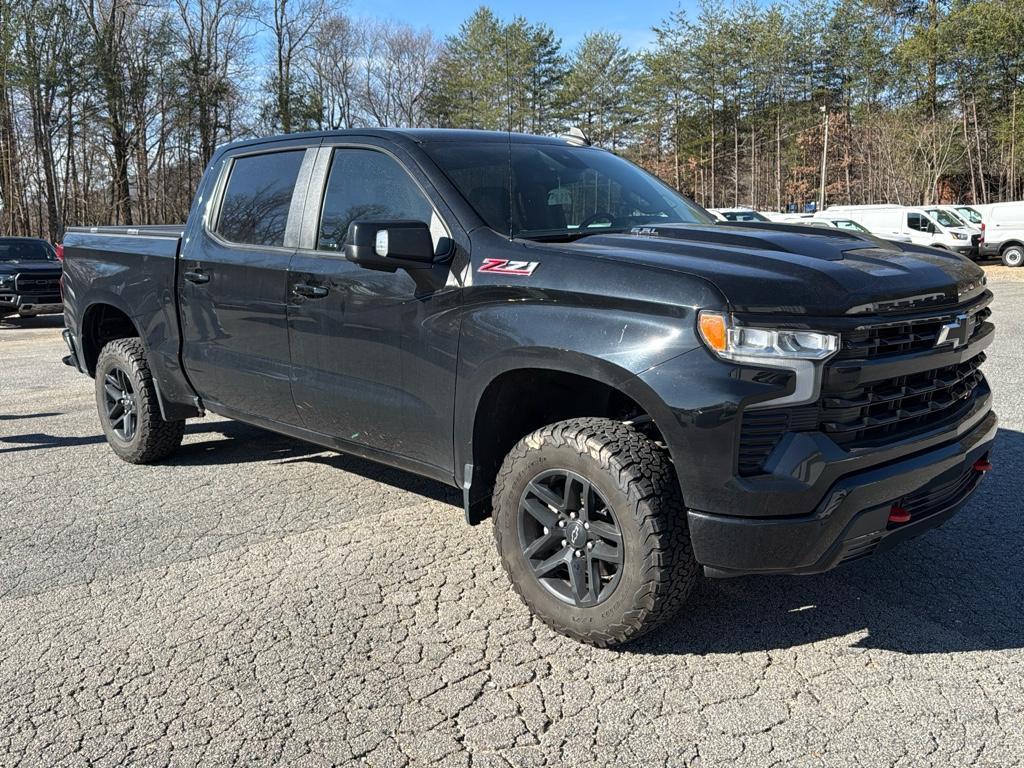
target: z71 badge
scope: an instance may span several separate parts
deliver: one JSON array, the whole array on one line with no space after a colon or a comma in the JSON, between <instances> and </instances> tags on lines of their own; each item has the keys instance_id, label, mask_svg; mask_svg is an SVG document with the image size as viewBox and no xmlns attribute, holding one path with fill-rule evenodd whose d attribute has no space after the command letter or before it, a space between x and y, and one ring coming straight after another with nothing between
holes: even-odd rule
<instances>
[{"instance_id":1,"label":"z71 badge","mask_svg":"<svg viewBox=\"0 0 1024 768\"><path fill-rule=\"evenodd\" d=\"M518 261L505 259L491 258L485 258L477 272L486 273L497 273L524 276L528 276L532 275L539 265L539 262L533 261Z\"/></svg>"}]
</instances>

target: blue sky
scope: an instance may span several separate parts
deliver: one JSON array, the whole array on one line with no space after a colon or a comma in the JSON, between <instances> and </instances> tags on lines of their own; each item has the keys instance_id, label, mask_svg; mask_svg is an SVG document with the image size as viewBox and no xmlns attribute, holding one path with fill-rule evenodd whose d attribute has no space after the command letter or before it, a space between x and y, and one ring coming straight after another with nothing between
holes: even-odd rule
<instances>
[{"instance_id":1,"label":"blue sky","mask_svg":"<svg viewBox=\"0 0 1024 768\"><path fill-rule=\"evenodd\" d=\"M530 21L547 23L560 36L566 49L574 47L586 32L602 30L619 33L628 47L638 49L650 44L654 37L650 29L680 6L691 12L696 6L695 0L649 0L635 4L627 0L521 0L517 2L492 2L486 3L498 16L506 20L520 14ZM437 2L418 0L350 0L347 7L351 15L399 20L415 27L430 27L440 37L453 33L464 20L483 3L478 0L444 0Z\"/></svg>"}]
</instances>

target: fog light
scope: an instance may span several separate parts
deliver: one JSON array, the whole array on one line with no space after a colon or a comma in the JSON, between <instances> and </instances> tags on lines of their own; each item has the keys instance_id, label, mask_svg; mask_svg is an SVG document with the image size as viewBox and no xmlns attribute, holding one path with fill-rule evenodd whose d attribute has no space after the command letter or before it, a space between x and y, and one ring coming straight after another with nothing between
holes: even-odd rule
<instances>
[{"instance_id":1,"label":"fog light","mask_svg":"<svg viewBox=\"0 0 1024 768\"><path fill-rule=\"evenodd\" d=\"M978 459L973 465L973 470L981 472L987 472L992 470L993 466L991 462L986 459Z\"/></svg>"}]
</instances>

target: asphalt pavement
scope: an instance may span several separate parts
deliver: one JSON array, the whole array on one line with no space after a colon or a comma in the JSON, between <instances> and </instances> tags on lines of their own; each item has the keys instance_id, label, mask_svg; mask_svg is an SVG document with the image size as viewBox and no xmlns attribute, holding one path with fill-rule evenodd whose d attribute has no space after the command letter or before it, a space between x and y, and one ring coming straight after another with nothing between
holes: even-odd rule
<instances>
[{"instance_id":1,"label":"asphalt pavement","mask_svg":"<svg viewBox=\"0 0 1024 768\"><path fill-rule=\"evenodd\" d=\"M966 508L945 526L894 550L820 576L708 581L682 615L659 631L621 650L598 650L558 636L531 617L509 588L493 545L490 524L466 527L455 491L433 482L214 417L190 423L182 451L160 466L129 466L108 451L96 418L92 381L63 366L58 317L0 324L0 765L65 766L176 765L727 766L1015 766L1024 762L1024 524L1018 467L1024 458L1024 282L994 282L997 339L985 366L1002 420L991 474Z\"/></svg>"}]
</instances>

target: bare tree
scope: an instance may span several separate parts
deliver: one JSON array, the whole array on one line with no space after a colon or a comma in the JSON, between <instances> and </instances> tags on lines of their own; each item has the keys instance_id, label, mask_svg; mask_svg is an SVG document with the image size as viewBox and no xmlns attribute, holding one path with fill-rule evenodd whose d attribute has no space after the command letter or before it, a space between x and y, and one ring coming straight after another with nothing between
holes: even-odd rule
<instances>
[{"instance_id":1,"label":"bare tree","mask_svg":"<svg viewBox=\"0 0 1024 768\"><path fill-rule=\"evenodd\" d=\"M292 65L302 60L315 40L315 32L321 23L326 11L324 0L273 0L271 29L274 35L276 72L273 81L275 100L275 111L274 118L278 128L285 133L292 131L295 121L296 103L300 95L295 91L296 81Z\"/></svg>"}]
</instances>

